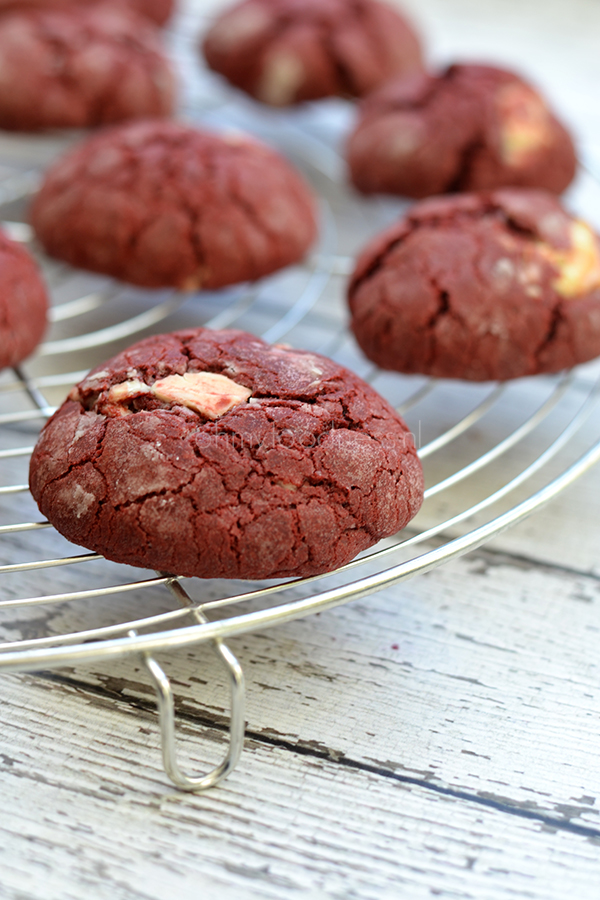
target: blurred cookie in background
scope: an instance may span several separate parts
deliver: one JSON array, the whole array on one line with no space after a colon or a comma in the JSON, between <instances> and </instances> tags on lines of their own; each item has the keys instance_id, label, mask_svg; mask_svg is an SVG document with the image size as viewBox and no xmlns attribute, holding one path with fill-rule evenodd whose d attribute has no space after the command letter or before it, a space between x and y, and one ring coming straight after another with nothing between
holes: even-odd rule
<instances>
[{"instance_id":1,"label":"blurred cookie in background","mask_svg":"<svg viewBox=\"0 0 600 900\"><path fill-rule=\"evenodd\" d=\"M509 379L570 368L600 355L600 240L589 225L566 212L551 193L522 189L505 190L432 198L415 204L403 219L372 241L359 259L348 291L354 335L366 355L381 367L402 372L477 381Z\"/></svg>"},{"instance_id":2,"label":"blurred cookie in background","mask_svg":"<svg viewBox=\"0 0 600 900\"><path fill-rule=\"evenodd\" d=\"M130 9L138 12L160 25L164 25L172 15L176 6L175 0L0 0L0 13L10 10L15 11L34 8L41 9L69 9L73 10L110 3L122 9Z\"/></svg>"},{"instance_id":3,"label":"blurred cookie in background","mask_svg":"<svg viewBox=\"0 0 600 900\"><path fill-rule=\"evenodd\" d=\"M361 103L359 121L348 142L347 155L352 183L363 193L391 193L418 198L446 192L491 189L504 186L535 187L561 194L575 175L576 157L572 139L564 126L555 116L544 98L525 81L510 71L484 65L454 64L438 76L422 73L408 78L394 79Z\"/></svg>"},{"instance_id":4,"label":"blurred cookie in background","mask_svg":"<svg viewBox=\"0 0 600 900\"><path fill-rule=\"evenodd\" d=\"M41 340L46 329L48 301L45 285L34 261L27 251L19 244L9 238L4 232L0 231L0 369L10 366L17 366L32 353Z\"/></svg>"},{"instance_id":5,"label":"blurred cookie in background","mask_svg":"<svg viewBox=\"0 0 600 900\"><path fill-rule=\"evenodd\" d=\"M222 13L204 36L202 48L209 67L223 75L229 82L264 103L280 107L331 96L360 97L394 75L410 73L423 68L420 43L412 26L398 10L378 0L246 0Z\"/></svg>"},{"instance_id":6,"label":"blurred cookie in background","mask_svg":"<svg viewBox=\"0 0 600 900\"><path fill-rule=\"evenodd\" d=\"M171 67L163 51L160 33L156 27L136 13L109 4L74 10L28 10L0 15L0 128L27 131L66 127L89 127L131 119L170 115L174 111L175 83Z\"/></svg>"},{"instance_id":7,"label":"blurred cookie in background","mask_svg":"<svg viewBox=\"0 0 600 900\"><path fill-rule=\"evenodd\" d=\"M316 238L316 204L309 186L283 157L253 138L237 133L220 136L167 120L132 123L100 132L71 150L51 167L32 207L32 222L38 237L49 253L74 265L149 287L175 287L185 290L211 289L239 282L252 281L302 259Z\"/></svg>"}]
</instances>

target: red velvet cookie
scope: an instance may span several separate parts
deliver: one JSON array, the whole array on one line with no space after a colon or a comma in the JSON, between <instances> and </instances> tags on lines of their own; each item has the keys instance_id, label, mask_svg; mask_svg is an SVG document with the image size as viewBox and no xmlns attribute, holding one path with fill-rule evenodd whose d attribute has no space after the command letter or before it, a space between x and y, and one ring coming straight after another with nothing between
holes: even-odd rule
<instances>
[{"instance_id":1,"label":"red velvet cookie","mask_svg":"<svg viewBox=\"0 0 600 900\"><path fill-rule=\"evenodd\" d=\"M49 253L74 265L115 276L129 282L149 287L174 286L183 289L215 288L238 282L256 279L303 258L316 236L315 207L309 188L291 166L275 152L251 138L237 135L216 136L175 122L151 121L107 130L76 147L51 168L32 208L32 221L37 235Z\"/></svg>"},{"instance_id":2,"label":"red velvet cookie","mask_svg":"<svg viewBox=\"0 0 600 900\"><path fill-rule=\"evenodd\" d=\"M191 576L255 579L312 575L335 569L382 538L398 531L417 513L423 498L422 471L410 432L393 408L357 376L325 357L269 344L244 332L199 329L145 339L91 372L76 388L43 430L31 460L30 487L41 511L66 538L122 563Z\"/></svg>"},{"instance_id":3,"label":"red velvet cookie","mask_svg":"<svg viewBox=\"0 0 600 900\"><path fill-rule=\"evenodd\" d=\"M438 77L422 74L394 80L366 99L361 107L359 123L348 141L347 154L351 177L355 186L364 193L385 192L419 198L445 192L490 189L505 186L533 187L561 193L575 176L576 159L573 144L568 133L539 94L518 76L508 71L481 65L453 65Z\"/></svg>"},{"instance_id":4,"label":"red velvet cookie","mask_svg":"<svg viewBox=\"0 0 600 900\"><path fill-rule=\"evenodd\" d=\"M227 78L230 82L264 103L280 106L337 95L352 97L364 95L394 75L422 69L421 52L418 39L406 20L397 10L378 0L245 0L219 16L204 38L203 51L209 66Z\"/></svg>"},{"instance_id":5,"label":"red velvet cookie","mask_svg":"<svg viewBox=\"0 0 600 900\"><path fill-rule=\"evenodd\" d=\"M384 368L433 376L475 380L502 380L568 368L600 355L600 240L587 224L568 215L550 193L521 189L506 189L498 191L430 199L415 205L406 217L372 242L359 259L349 290L353 332L366 355Z\"/></svg>"},{"instance_id":6,"label":"red velvet cookie","mask_svg":"<svg viewBox=\"0 0 600 900\"><path fill-rule=\"evenodd\" d=\"M141 14L160 25L165 24L172 14L175 6L175 0L0 0L0 12L28 9L72 9L110 3L121 8L128 8Z\"/></svg>"},{"instance_id":7,"label":"red velvet cookie","mask_svg":"<svg viewBox=\"0 0 600 900\"><path fill-rule=\"evenodd\" d=\"M25 249L0 232L0 368L17 365L31 354L41 340L46 327L46 316L48 303L46 289L34 261Z\"/></svg>"},{"instance_id":8,"label":"red velvet cookie","mask_svg":"<svg viewBox=\"0 0 600 900\"><path fill-rule=\"evenodd\" d=\"M0 128L28 131L58 127L85 127L135 118L171 115L174 103L174 81L170 66L163 53L159 34L155 27L136 14L110 5L78 10L31 10L0 15Z\"/></svg>"}]
</instances>

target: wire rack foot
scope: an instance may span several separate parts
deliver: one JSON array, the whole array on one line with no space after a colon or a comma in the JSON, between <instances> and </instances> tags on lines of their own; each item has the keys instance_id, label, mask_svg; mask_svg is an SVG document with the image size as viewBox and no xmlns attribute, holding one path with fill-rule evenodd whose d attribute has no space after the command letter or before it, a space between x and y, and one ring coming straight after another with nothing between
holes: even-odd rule
<instances>
[{"instance_id":1,"label":"wire rack foot","mask_svg":"<svg viewBox=\"0 0 600 900\"><path fill-rule=\"evenodd\" d=\"M243 671L239 662L228 646L218 638L211 642L216 654L225 667L229 676L230 696L230 710L229 739L227 752L221 763L206 775L193 777L185 774L181 769L177 760L175 729L175 712L173 691L167 675L157 661L148 652L142 655L143 662L150 675L156 692L159 717L163 765L168 776L178 788L191 792L200 792L213 787L230 774L239 760L243 746L245 727L245 681ZM193 601L176 579L168 583L169 590L183 606L193 606ZM199 608L193 608L192 613L200 625L209 621ZM138 633L132 630L129 635L134 638Z\"/></svg>"},{"instance_id":2,"label":"wire rack foot","mask_svg":"<svg viewBox=\"0 0 600 900\"><path fill-rule=\"evenodd\" d=\"M182 790L193 792L199 792L213 787L230 773L238 762L243 745L245 722L244 715L245 697L244 676L238 661L229 648L220 641L215 641L215 648L228 669L231 687L231 711L228 749L225 757L221 763L205 776L193 777L185 774L178 765L175 738L175 718L173 693L170 682L164 671L154 658L149 655L143 657L144 663L152 679L156 691L160 723L162 754L165 771L173 783Z\"/></svg>"},{"instance_id":3,"label":"wire rack foot","mask_svg":"<svg viewBox=\"0 0 600 900\"><path fill-rule=\"evenodd\" d=\"M231 713L229 723L229 743L225 757L222 762L206 775L194 776L186 775L181 769L177 760L177 752L175 736L175 705L171 683L165 671L148 652L141 657L155 688L160 724L160 740L165 771L175 786L184 791L205 791L217 784L229 775L237 765L244 745L245 715L245 687L244 674L238 661L227 645L220 640L212 641L215 650L228 672L231 698ZM205 617L198 613L199 622L206 622ZM136 632L130 632L130 637L136 637Z\"/></svg>"}]
</instances>

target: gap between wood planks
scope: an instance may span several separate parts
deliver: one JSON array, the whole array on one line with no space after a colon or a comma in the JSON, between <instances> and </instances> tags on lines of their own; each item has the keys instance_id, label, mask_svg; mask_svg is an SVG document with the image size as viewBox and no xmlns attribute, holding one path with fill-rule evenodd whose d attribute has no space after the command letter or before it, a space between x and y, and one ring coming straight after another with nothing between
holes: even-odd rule
<instances>
[{"instance_id":1,"label":"gap between wood planks","mask_svg":"<svg viewBox=\"0 0 600 900\"><path fill-rule=\"evenodd\" d=\"M496 798L483 796L460 790L433 784L427 780L399 774L379 765L375 765L352 759L339 752L327 747L323 749L295 743L246 729L245 738L260 744L271 746L302 756L325 760L349 769L372 774L398 783L416 786L435 793L472 803L506 814L539 822L548 828L568 832L600 842L600 829L576 824L566 819L561 819ZM56 683L86 693L106 698L146 712L155 712L155 703L137 698L125 697L121 693L53 672L31 673L42 680ZM180 721L226 733L229 726L207 717L178 710L177 717Z\"/></svg>"}]
</instances>

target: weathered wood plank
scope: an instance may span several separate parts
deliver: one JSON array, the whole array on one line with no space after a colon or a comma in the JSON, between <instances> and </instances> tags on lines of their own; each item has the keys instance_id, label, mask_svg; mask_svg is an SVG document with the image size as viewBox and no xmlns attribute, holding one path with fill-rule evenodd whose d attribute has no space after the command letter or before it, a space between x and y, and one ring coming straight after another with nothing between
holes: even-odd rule
<instances>
[{"instance_id":1,"label":"weathered wood plank","mask_svg":"<svg viewBox=\"0 0 600 900\"><path fill-rule=\"evenodd\" d=\"M202 797L177 794L166 787L157 765L155 721L114 701L104 707L64 686L56 703L57 691L40 682L7 680L0 715L4 747L0 783L1 822L0 881L3 897L78 900L82 896L161 900L173 897L253 897L378 898L444 896L506 900L510 897L558 900L574 891L584 900L595 900L600 868L597 840L415 786L396 782L377 774L347 769L337 764L249 741L245 768L237 771L224 786ZM215 749L188 723L181 728L183 754L204 765Z\"/></svg>"},{"instance_id":2,"label":"weathered wood plank","mask_svg":"<svg viewBox=\"0 0 600 900\"><path fill-rule=\"evenodd\" d=\"M530 565L484 551L372 598L323 615L231 641L248 678L248 726L250 734L370 765L426 782L548 814L554 818L599 828L600 771L595 762L600 708L600 671L596 654L600 584L598 579ZM227 721L228 700L225 676L207 647L159 658L173 679L180 713L222 724ZM143 669L133 660L61 672L67 677L105 692L85 702L104 704L111 696L151 702L153 695ZM55 608L51 628L69 628L69 612ZM30 620L22 614L23 630L40 628L44 615L39 609Z\"/></svg>"}]
</instances>

